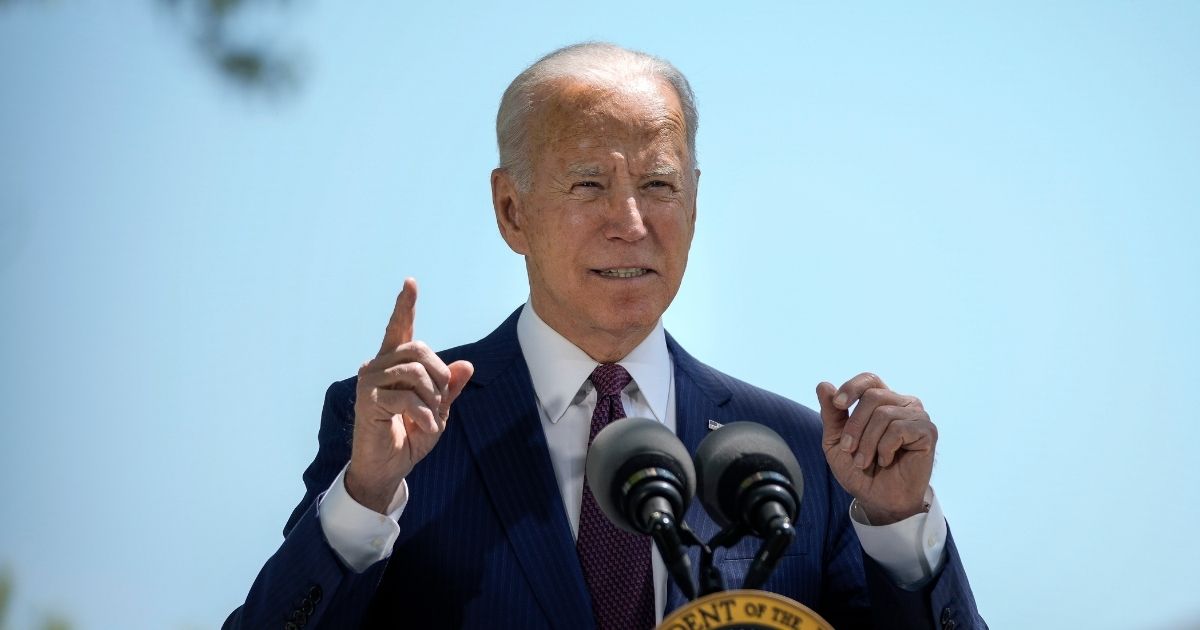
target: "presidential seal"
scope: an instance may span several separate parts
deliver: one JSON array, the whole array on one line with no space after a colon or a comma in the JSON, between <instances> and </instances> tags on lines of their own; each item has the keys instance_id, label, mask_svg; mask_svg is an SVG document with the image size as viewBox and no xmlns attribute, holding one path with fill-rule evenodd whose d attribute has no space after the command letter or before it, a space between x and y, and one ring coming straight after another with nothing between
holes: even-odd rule
<instances>
[{"instance_id":1,"label":"presidential seal","mask_svg":"<svg viewBox=\"0 0 1200 630\"><path fill-rule=\"evenodd\" d=\"M789 598L769 592L753 590L731 590L711 594L688 603L667 616L657 630L832 630L832 626L811 609Z\"/></svg>"}]
</instances>

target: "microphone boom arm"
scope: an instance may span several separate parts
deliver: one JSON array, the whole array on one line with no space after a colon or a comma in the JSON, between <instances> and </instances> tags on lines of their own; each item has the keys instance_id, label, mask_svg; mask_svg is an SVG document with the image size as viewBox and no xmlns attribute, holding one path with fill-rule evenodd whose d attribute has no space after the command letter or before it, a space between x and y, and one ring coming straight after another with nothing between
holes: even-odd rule
<instances>
[{"instance_id":1,"label":"microphone boom arm","mask_svg":"<svg viewBox=\"0 0 1200 630\"><path fill-rule=\"evenodd\" d=\"M757 589L763 585L775 568L782 553L791 543L795 536L795 529L790 520L784 517L771 532L760 547L745 577L742 588L747 589Z\"/></svg>"},{"instance_id":2,"label":"microphone boom arm","mask_svg":"<svg viewBox=\"0 0 1200 630\"><path fill-rule=\"evenodd\" d=\"M683 522L676 523L674 516L669 512L653 510L649 526L649 532L662 557L666 568L688 601L695 599L697 590L696 582L692 572L691 562L687 554L684 538L680 533L692 534ZM695 540L694 534L690 539Z\"/></svg>"}]
</instances>

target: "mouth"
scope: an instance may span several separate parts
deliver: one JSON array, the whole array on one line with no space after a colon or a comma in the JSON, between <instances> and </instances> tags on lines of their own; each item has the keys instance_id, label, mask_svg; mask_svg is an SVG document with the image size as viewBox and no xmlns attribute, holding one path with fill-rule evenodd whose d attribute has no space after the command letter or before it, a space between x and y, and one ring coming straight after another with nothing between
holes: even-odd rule
<instances>
[{"instance_id":1,"label":"mouth","mask_svg":"<svg viewBox=\"0 0 1200 630\"><path fill-rule=\"evenodd\" d=\"M617 267L619 268L593 269L592 272L604 278L617 279L628 279L641 277L654 272L651 269L638 267Z\"/></svg>"}]
</instances>

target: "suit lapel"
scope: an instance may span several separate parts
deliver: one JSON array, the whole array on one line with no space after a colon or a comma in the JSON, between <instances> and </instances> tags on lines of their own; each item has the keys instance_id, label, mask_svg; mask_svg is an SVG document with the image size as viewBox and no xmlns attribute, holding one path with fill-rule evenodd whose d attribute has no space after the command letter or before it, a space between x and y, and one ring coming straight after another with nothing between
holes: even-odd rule
<instances>
[{"instance_id":1,"label":"suit lapel","mask_svg":"<svg viewBox=\"0 0 1200 630\"><path fill-rule=\"evenodd\" d=\"M666 342L674 364L674 375L676 422L676 433L690 453L694 454L700 442L710 431L707 424L711 420L723 423L734 420L721 418L722 408L731 398L730 390L717 379L712 370L698 361L681 348L668 333Z\"/></svg>"},{"instance_id":2,"label":"suit lapel","mask_svg":"<svg viewBox=\"0 0 1200 630\"><path fill-rule=\"evenodd\" d=\"M722 423L734 420L722 417L722 407L730 400L731 394L726 386L716 379L710 368L691 357L668 333L666 342L674 364L674 383L676 434L693 456L702 439L709 433L708 423L711 419ZM702 541L707 541L718 532L717 526L705 512L698 499L694 499L683 519ZM671 611L685 603L683 595L673 581L669 581L666 602L666 610ZM692 549L689 554L694 568L699 569L698 550Z\"/></svg>"},{"instance_id":3,"label":"suit lapel","mask_svg":"<svg viewBox=\"0 0 1200 630\"><path fill-rule=\"evenodd\" d=\"M593 625L590 600L578 561L573 540L550 459L531 381L516 335L517 311L491 335L480 342L472 354L477 369L471 383L455 405L464 425L464 430L485 486L524 574L544 612L554 625L573 628L587 628Z\"/></svg>"}]
</instances>

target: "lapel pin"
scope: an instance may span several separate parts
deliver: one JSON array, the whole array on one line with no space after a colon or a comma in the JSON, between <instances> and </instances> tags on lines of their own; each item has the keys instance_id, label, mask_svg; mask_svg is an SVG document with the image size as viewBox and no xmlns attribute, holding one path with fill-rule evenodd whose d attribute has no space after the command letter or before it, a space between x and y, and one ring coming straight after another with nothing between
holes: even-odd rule
<instances>
[{"instance_id":1,"label":"lapel pin","mask_svg":"<svg viewBox=\"0 0 1200 630\"><path fill-rule=\"evenodd\" d=\"M709 431L713 431L722 427L724 425L719 422L710 418L707 422L707 426Z\"/></svg>"}]
</instances>

